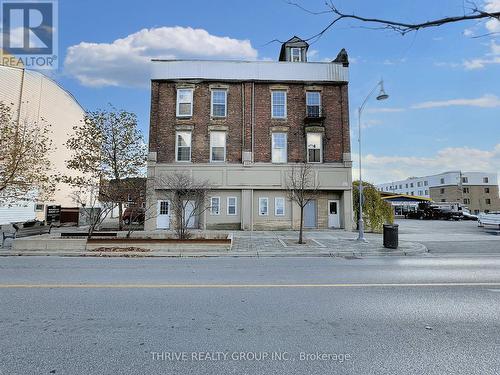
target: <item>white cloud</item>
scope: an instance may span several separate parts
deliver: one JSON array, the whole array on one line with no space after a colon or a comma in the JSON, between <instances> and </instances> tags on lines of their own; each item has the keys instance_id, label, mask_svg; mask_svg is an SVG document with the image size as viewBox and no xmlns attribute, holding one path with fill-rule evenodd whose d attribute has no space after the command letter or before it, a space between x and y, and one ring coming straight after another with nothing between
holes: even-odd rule
<instances>
[{"instance_id":1,"label":"white cloud","mask_svg":"<svg viewBox=\"0 0 500 375\"><path fill-rule=\"evenodd\" d=\"M362 124L361 128L364 129L371 128L376 126L383 125L383 122L379 120L375 119L369 119L367 120L362 120Z\"/></svg>"},{"instance_id":2,"label":"white cloud","mask_svg":"<svg viewBox=\"0 0 500 375\"><path fill-rule=\"evenodd\" d=\"M500 98L494 95L486 94L481 97L477 98L469 99L456 99L436 101L428 101L416 104L410 108L417 109L422 109L443 107L458 106L471 106L476 107L489 108L500 107Z\"/></svg>"},{"instance_id":3,"label":"white cloud","mask_svg":"<svg viewBox=\"0 0 500 375\"><path fill-rule=\"evenodd\" d=\"M399 58L394 60L386 59L383 61L383 65L393 65L405 63L408 60L405 58Z\"/></svg>"},{"instance_id":4,"label":"white cloud","mask_svg":"<svg viewBox=\"0 0 500 375\"><path fill-rule=\"evenodd\" d=\"M466 147L451 147L440 150L434 155L427 157L397 156L380 156L369 154L363 157L363 178L373 183L380 183L403 179L412 176L423 176L438 173L449 170L476 171L486 171L500 172L500 142L491 150L484 150ZM357 161L357 155L353 155L354 166L353 167L353 178L358 178Z\"/></svg>"},{"instance_id":5,"label":"white cloud","mask_svg":"<svg viewBox=\"0 0 500 375\"><path fill-rule=\"evenodd\" d=\"M463 35L467 37L473 36L475 33L475 32L472 28L468 28L464 30Z\"/></svg>"},{"instance_id":6,"label":"white cloud","mask_svg":"<svg viewBox=\"0 0 500 375\"><path fill-rule=\"evenodd\" d=\"M488 12L499 12L500 10L500 0L486 0L484 9ZM496 32L500 32L500 21L495 19L489 19L485 24L485 26L489 32L495 33Z\"/></svg>"},{"instance_id":7,"label":"white cloud","mask_svg":"<svg viewBox=\"0 0 500 375\"><path fill-rule=\"evenodd\" d=\"M205 29L194 29L190 27L180 27L163 27L148 29L143 29L111 43L94 43L82 42L68 48L64 65L66 73L78 79L85 86L147 86L149 82L150 60L154 58L174 59L179 58L239 59L253 60L257 58L257 52L252 46L249 40L242 40L211 35Z\"/></svg>"},{"instance_id":8,"label":"white cloud","mask_svg":"<svg viewBox=\"0 0 500 375\"><path fill-rule=\"evenodd\" d=\"M382 107L380 108L367 108L365 112L368 113L387 113L402 112L406 110L405 108L391 107Z\"/></svg>"},{"instance_id":9,"label":"white cloud","mask_svg":"<svg viewBox=\"0 0 500 375\"><path fill-rule=\"evenodd\" d=\"M500 64L500 44L497 44L495 40L491 40L489 46L490 49L488 53L486 53L484 57L478 58L473 59L464 61L463 65L467 70L480 69L484 68L486 65L495 64ZM500 28L499 31L500 33Z\"/></svg>"}]
</instances>

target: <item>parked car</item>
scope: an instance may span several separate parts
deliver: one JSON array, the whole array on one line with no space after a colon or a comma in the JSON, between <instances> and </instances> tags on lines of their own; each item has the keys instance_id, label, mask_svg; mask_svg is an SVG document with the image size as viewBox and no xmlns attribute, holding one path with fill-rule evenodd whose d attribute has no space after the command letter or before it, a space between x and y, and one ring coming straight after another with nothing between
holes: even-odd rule
<instances>
[{"instance_id":1,"label":"parked car","mask_svg":"<svg viewBox=\"0 0 500 375\"><path fill-rule=\"evenodd\" d=\"M451 220L460 220L463 218L463 214L461 210L455 210L441 207L438 205L426 202L418 203L418 207L416 211L410 212L407 214L407 218L414 219L421 219L419 220L428 219L432 219L436 220L440 219Z\"/></svg>"},{"instance_id":2,"label":"parked car","mask_svg":"<svg viewBox=\"0 0 500 375\"><path fill-rule=\"evenodd\" d=\"M500 211L492 211L494 212L483 213L479 214L478 221L478 226L483 227L484 223L493 224L500 224Z\"/></svg>"},{"instance_id":3,"label":"parked car","mask_svg":"<svg viewBox=\"0 0 500 375\"><path fill-rule=\"evenodd\" d=\"M143 224L145 220L145 209L141 207L129 207L125 209L125 210L122 217L124 224L128 225L132 223L134 223Z\"/></svg>"}]
</instances>

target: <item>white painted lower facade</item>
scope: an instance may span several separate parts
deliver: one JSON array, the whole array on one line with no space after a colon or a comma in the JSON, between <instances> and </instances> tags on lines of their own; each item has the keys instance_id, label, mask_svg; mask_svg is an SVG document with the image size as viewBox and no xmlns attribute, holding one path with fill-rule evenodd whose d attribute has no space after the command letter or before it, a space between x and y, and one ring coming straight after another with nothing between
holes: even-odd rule
<instances>
[{"instance_id":1,"label":"white painted lower facade","mask_svg":"<svg viewBox=\"0 0 500 375\"><path fill-rule=\"evenodd\" d=\"M241 164L202 164L182 165L182 170L192 175L197 181L209 181L211 188L209 196L210 206L218 209L207 209L195 222L193 226L201 229L252 230L279 230L298 229L300 221L300 208L288 199L286 188L287 177L291 169L291 164L254 163L248 166ZM316 198L305 210L305 227L322 229L331 228L341 228L349 230L352 228L352 189L351 162L319 164L313 166L314 180L320 184L319 193ZM172 215L168 192L162 184L162 177L179 170L179 164L164 164L148 162L147 201L146 206L151 208L146 214L145 230L160 230L171 229Z\"/></svg>"}]
</instances>

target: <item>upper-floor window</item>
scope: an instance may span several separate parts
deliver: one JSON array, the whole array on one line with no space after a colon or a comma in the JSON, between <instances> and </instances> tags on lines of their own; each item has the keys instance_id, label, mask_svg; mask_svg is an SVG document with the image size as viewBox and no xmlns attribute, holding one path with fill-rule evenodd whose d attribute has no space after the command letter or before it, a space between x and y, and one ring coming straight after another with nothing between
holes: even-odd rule
<instances>
[{"instance_id":1,"label":"upper-floor window","mask_svg":"<svg viewBox=\"0 0 500 375\"><path fill-rule=\"evenodd\" d=\"M445 179L443 178L441 178L440 181L441 184L444 184L445 183Z\"/></svg>"},{"instance_id":2,"label":"upper-floor window","mask_svg":"<svg viewBox=\"0 0 500 375\"><path fill-rule=\"evenodd\" d=\"M307 161L310 163L322 163L322 133L307 133Z\"/></svg>"},{"instance_id":3,"label":"upper-floor window","mask_svg":"<svg viewBox=\"0 0 500 375\"><path fill-rule=\"evenodd\" d=\"M302 60L302 53L301 48L291 48L291 61L294 62L301 62Z\"/></svg>"},{"instance_id":4,"label":"upper-floor window","mask_svg":"<svg viewBox=\"0 0 500 375\"><path fill-rule=\"evenodd\" d=\"M486 198L485 201L486 204L489 205L491 204L491 199L490 198Z\"/></svg>"},{"instance_id":5,"label":"upper-floor window","mask_svg":"<svg viewBox=\"0 0 500 375\"><path fill-rule=\"evenodd\" d=\"M445 193L445 189L444 188L440 188L440 194L444 194Z\"/></svg>"},{"instance_id":6,"label":"upper-floor window","mask_svg":"<svg viewBox=\"0 0 500 375\"><path fill-rule=\"evenodd\" d=\"M405 187L408 188L408 183L407 184L406 182Z\"/></svg>"},{"instance_id":7,"label":"upper-floor window","mask_svg":"<svg viewBox=\"0 0 500 375\"><path fill-rule=\"evenodd\" d=\"M272 133L272 163L287 163L287 133Z\"/></svg>"},{"instance_id":8,"label":"upper-floor window","mask_svg":"<svg viewBox=\"0 0 500 375\"><path fill-rule=\"evenodd\" d=\"M463 193L464 193L468 194L469 192L469 188L468 187L464 187L463 189Z\"/></svg>"},{"instance_id":9,"label":"upper-floor window","mask_svg":"<svg viewBox=\"0 0 500 375\"><path fill-rule=\"evenodd\" d=\"M309 91L307 92L306 93L306 99L307 117L320 117L321 115L321 96L320 92L316 91Z\"/></svg>"},{"instance_id":10,"label":"upper-floor window","mask_svg":"<svg viewBox=\"0 0 500 375\"><path fill-rule=\"evenodd\" d=\"M484 188L484 192L485 194L489 194L490 192L490 188Z\"/></svg>"},{"instance_id":11,"label":"upper-floor window","mask_svg":"<svg viewBox=\"0 0 500 375\"><path fill-rule=\"evenodd\" d=\"M489 183L489 178L488 177L484 177L483 179L483 183Z\"/></svg>"},{"instance_id":12,"label":"upper-floor window","mask_svg":"<svg viewBox=\"0 0 500 375\"><path fill-rule=\"evenodd\" d=\"M287 114L286 102L287 100L287 92L283 90L276 90L272 91L272 117L275 118L286 118Z\"/></svg>"},{"instance_id":13,"label":"upper-floor window","mask_svg":"<svg viewBox=\"0 0 500 375\"><path fill-rule=\"evenodd\" d=\"M176 117L191 117L193 112L193 89L177 89L177 96Z\"/></svg>"},{"instance_id":14,"label":"upper-floor window","mask_svg":"<svg viewBox=\"0 0 500 375\"><path fill-rule=\"evenodd\" d=\"M410 187L414 187L414 184L412 183L410 183Z\"/></svg>"},{"instance_id":15,"label":"upper-floor window","mask_svg":"<svg viewBox=\"0 0 500 375\"><path fill-rule=\"evenodd\" d=\"M227 90L221 89L215 89L211 91L211 117L226 117L227 113Z\"/></svg>"},{"instance_id":16,"label":"upper-floor window","mask_svg":"<svg viewBox=\"0 0 500 375\"><path fill-rule=\"evenodd\" d=\"M399 188L400 189L402 189L402 185L400 183Z\"/></svg>"},{"instance_id":17,"label":"upper-floor window","mask_svg":"<svg viewBox=\"0 0 500 375\"><path fill-rule=\"evenodd\" d=\"M470 204L470 199L468 198L464 198L463 201L464 204Z\"/></svg>"},{"instance_id":18,"label":"upper-floor window","mask_svg":"<svg viewBox=\"0 0 500 375\"><path fill-rule=\"evenodd\" d=\"M420 181L418 181L417 184L418 187L421 187L422 186L422 182Z\"/></svg>"},{"instance_id":19,"label":"upper-floor window","mask_svg":"<svg viewBox=\"0 0 500 375\"><path fill-rule=\"evenodd\" d=\"M187 131L180 131L176 133L176 161L191 161L191 132Z\"/></svg>"},{"instance_id":20,"label":"upper-floor window","mask_svg":"<svg viewBox=\"0 0 500 375\"><path fill-rule=\"evenodd\" d=\"M462 183L468 183L468 177L462 177Z\"/></svg>"},{"instance_id":21,"label":"upper-floor window","mask_svg":"<svg viewBox=\"0 0 500 375\"><path fill-rule=\"evenodd\" d=\"M428 186L428 182L426 179L424 182L424 186Z\"/></svg>"},{"instance_id":22,"label":"upper-floor window","mask_svg":"<svg viewBox=\"0 0 500 375\"><path fill-rule=\"evenodd\" d=\"M210 134L210 162L225 162L226 146L226 132L222 131L211 131Z\"/></svg>"}]
</instances>

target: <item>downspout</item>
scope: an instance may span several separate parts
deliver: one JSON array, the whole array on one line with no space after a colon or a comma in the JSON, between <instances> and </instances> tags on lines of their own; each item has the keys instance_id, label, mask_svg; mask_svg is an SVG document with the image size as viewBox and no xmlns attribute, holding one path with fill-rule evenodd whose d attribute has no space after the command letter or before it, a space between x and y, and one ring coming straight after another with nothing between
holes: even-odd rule
<instances>
[{"instance_id":1,"label":"downspout","mask_svg":"<svg viewBox=\"0 0 500 375\"><path fill-rule=\"evenodd\" d=\"M252 143L251 147L252 155L252 161L253 163L255 158L254 155L254 146L255 142L254 138L255 134L255 104L254 106L255 98L255 82L252 82L252 105L251 109L252 113L252 122L251 126L252 134Z\"/></svg>"},{"instance_id":2,"label":"downspout","mask_svg":"<svg viewBox=\"0 0 500 375\"><path fill-rule=\"evenodd\" d=\"M255 82L252 82L252 86L251 111L251 135L252 139L251 140L252 162L253 163L255 158L254 155L254 146L255 140L254 142L255 128L255 104L254 106L255 98ZM251 231L255 230L254 229L254 189L252 189L251 194Z\"/></svg>"},{"instance_id":3,"label":"downspout","mask_svg":"<svg viewBox=\"0 0 500 375\"><path fill-rule=\"evenodd\" d=\"M22 70L21 81L19 99L19 103L17 117L17 127L19 130L20 120L21 111L22 103L23 92L25 77L25 68L21 68Z\"/></svg>"},{"instance_id":4,"label":"downspout","mask_svg":"<svg viewBox=\"0 0 500 375\"><path fill-rule=\"evenodd\" d=\"M245 149L245 145L246 147L245 140L245 114L246 110L245 103L245 97L244 82L242 82L241 85L241 91L242 111L242 153Z\"/></svg>"}]
</instances>

